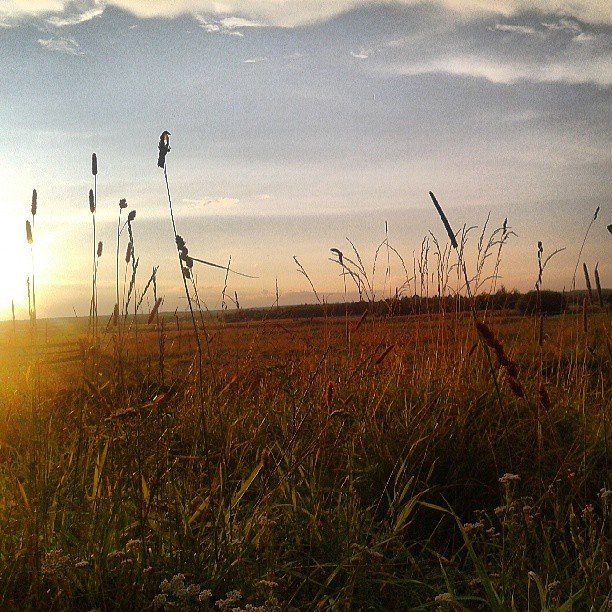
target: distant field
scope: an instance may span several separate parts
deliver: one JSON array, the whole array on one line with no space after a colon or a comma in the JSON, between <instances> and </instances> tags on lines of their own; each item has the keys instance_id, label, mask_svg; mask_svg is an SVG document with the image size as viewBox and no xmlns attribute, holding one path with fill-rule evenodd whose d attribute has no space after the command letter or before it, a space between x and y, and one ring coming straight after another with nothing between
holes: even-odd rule
<instances>
[{"instance_id":1,"label":"distant field","mask_svg":"<svg viewBox=\"0 0 612 612\"><path fill-rule=\"evenodd\" d=\"M410 609L608 609L610 602L609 540L610 332L608 312L594 307L583 313L543 318L491 312L478 330L469 312L392 317L330 317L199 324L203 355L200 381L194 330L189 321L168 315L100 330L97 342L84 320L57 320L1 324L0 341L0 600L4 609Z\"/></svg>"}]
</instances>

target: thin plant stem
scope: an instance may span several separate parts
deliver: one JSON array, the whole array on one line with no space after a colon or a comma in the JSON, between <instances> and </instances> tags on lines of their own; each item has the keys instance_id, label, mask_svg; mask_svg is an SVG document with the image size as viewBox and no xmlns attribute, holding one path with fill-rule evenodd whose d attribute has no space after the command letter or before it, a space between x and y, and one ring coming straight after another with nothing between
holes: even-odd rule
<instances>
[{"instance_id":1,"label":"thin plant stem","mask_svg":"<svg viewBox=\"0 0 612 612\"><path fill-rule=\"evenodd\" d=\"M203 392L203 370L202 366L203 358L202 348L196 319L185 275L183 272L183 266L180 255L177 249L177 255L185 292L190 312L191 318L196 340L198 356L198 393L200 408L200 417L203 430L205 450L207 456L209 451L208 440L207 420L205 416ZM174 237L176 247L177 241L177 232L172 203L167 172L167 166L164 161L164 176Z\"/></svg>"}]
</instances>

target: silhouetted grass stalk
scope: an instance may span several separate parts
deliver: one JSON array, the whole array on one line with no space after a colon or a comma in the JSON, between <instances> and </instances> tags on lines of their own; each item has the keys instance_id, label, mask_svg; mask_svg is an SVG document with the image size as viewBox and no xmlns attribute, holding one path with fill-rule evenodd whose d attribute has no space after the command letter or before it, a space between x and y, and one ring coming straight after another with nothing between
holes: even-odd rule
<instances>
[{"instance_id":1,"label":"silhouetted grass stalk","mask_svg":"<svg viewBox=\"0 0 612 612\"><path fill-rule=\"evenodd\" d=\"M203 353L196 319L186 277L183 271L183 263L181 259L181 254L178 245L178 238L169 185L165 155L162 159L160 154L160 159L163 163L164 176L167 193L170 214L175 244L177 248L177 256L185 293L189 308L196 341L198 360L198 394L201 424L204 438L205 453L208 455L209 448L207 419L205 413L203 391ZM169 151L168 139L166 136L166 141L167 151ZM160 138L160 147L163 144Z\"/></svg>"},{"instance_id":2,"label":"silhouetted grass stalk","mask_svg":"<svg viewBox=\"0 0 612 612\"><path fill-rule=\"evenodd\" d=\"M120 242L120 237L122 232L121 221L122 210L127 207L127 203L126 199L120 199L119 204L119 211L117 228L116 251L116 300L113 317L114 321L113 320L114 325L119 325L119 313L121 306L119 292L119 264Z\"/></svg>"},{"instance_id":3,"label":"silhouetted grass stalk","mask_svg":"<svg viewBox=\"0 0 612 612\"><path fill-rule=\"evenodd\" d=\"M32 268L32 315L34 323L36 323L37 317L36 301L35 282L35 271L34 252L33 241L31 241L30 244ZM32 231L34 230L35 224L35 218L37 211L37 192L35 188L32 193L31 209L32 225Z\"/></svg>"},{"instance_id":4,"label":"silhouetted grass stalk","mask_svg":"<svg viewBox=\"0 0 612 612\"><path fill-rule=\"evenodd\" d=\"M90 208L92 215L93 232L92 237L93 250L92 269L92 291L90 303L90 309L89 313L90 325L94 338L94 343L96 339L95 320L96 281L95 273L96 261L96 248L97 250L96 240L95 208L93 190L90 190L89 194Z\"/></svg>"}]
</instances>

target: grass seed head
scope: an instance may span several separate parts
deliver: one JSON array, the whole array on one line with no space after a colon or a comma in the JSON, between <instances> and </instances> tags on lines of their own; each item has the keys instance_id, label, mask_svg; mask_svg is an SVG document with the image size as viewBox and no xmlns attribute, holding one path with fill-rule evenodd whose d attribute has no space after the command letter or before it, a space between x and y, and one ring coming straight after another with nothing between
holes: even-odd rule
<instances>
[{"instance_id":1,"label":"grass seed head","mask_svg":"<svg viewBox=\"0 0 612 612\"><path fill-rule=\"evenodd\" d=\"M598 264L596 264L594 271L594 275L596 286L597 293L598 297L599 306L602 308L604 307L603 296L600 280L598 269Z\"/></svg>"},{"instance_id":2,"label":"grass seed head","mask_svg":"<svg viewBox=\"0 0 612 612\"><path fill-rule=\"evenodd\" d=\"M95 213L96 209L96 208L93 189L89 189L89 205L90 211L93 215Z\"/></svg>"},{"instance_id":3,"label":"grass seed head","mask_svg":"<svg viewBox=\"0 0 612 612\"><path fill-rule=\"evenodd\" d=\"M161 169L165 167L165 158L167 154L170 150L169 140L170 132L164 131L160 136L158 147L159 154L158 157L158 165Z\"/></svg>"},{"instance_id":4,"label":"grass seed head","mask_svg":"<svg viewBox=\"0 0 612 612\"><path fill-rule=\"evenodd\" d=\"M585 282L588 294L589 303L593 303L593 296L592 287L588 270L587 264L583 262L583 269L585 280Z\"/></svg>"},{"instance_id":5,"label":"grass seed head","mask_svg":"<svg viewBox=\"0 0 612 612\"><path fill-rule=\"evenodd\" d=\"M36 215L37 209L37 192L35 188L32 193L31 209L31 213L33 217Z\"/></svg>"},{"instance_id":6,"label":"grass seed head","mask_svg":"<svg viewBox=\"0 0 612 612\"><path fill-rule=\"evenodd\" d=\"M127 208L127 201L125 198L121 198L119 202L119 207L120 209L124 209Z\"/></svg>"},{"instance_id":7,"label":"grass seed head","mask_svg":"<svg viewBox=\"0 0 612 612\"><path fill-rule=\"evenodd\" d=\"M101 241L99 241L97 247L97 256L99 259L102 255L103 249L103 242Z\"/></svg>"},{"instance_id":8,"label":"grass seed head","mask_svg":"<svg viewBox=\"0 0 612 612\"><path fill-rule=\"evenodd\" d=\"M97 157L96 153L93 153L92 156L92 175L96 176L98 172L97 161Z\"/></svg>"},{"instance_id":9,"label":"grass seed head","mask_svg":"<svg viewBox=\"0 0 612 612\"><path fill-rule=\"evenodd\" d=\"M436 209L443 223L453 247L453 248L458 249L458 244L455 235L445 214L438 202L434 194L430 190L429 194Z\"/></svg>"},{"instance_id":10,"label":"grass seed head","mask_svg":"<svg viewBox=\"0 0 612 612\"><path fill-rule=\"evenodd\" d=\"M159 297L156 301L153 308L150 313L147 323L150 325L155 318L159 310L159 308L163 300L163 298Z\"/></svg>"},{"instance_id":11,"label":"grass seed head","mask_svg":"<svg viewBox=\"0 0 612 612\"><path fill-rule=\"evenodd\" d=\"M28 244L32 244L33 242L32 228L29 220L26 220L26 236Z\"/></svg>"}]
</instances>

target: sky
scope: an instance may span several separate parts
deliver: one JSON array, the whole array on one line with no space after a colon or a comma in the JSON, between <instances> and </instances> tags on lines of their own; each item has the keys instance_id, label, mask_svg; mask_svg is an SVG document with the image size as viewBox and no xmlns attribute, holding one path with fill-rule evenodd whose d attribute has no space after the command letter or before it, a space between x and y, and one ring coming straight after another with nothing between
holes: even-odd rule
<instances>
[{"instance_id":1,"label":"sky","mask_svg":"<svg viewBox=\"0 0 612 612\"><path fill-rule=\"evenodd\" d=\"M583 237L597 207L601 207L579 261L598 269L603 286L612 287L611 236L605 227L612 222L612 4L597 0L421 0L239 0L0 0L0 319L10 317L12 301L18 318L27 316L27 276L35 271L38 316L87 315L91 296L92 224L87 192L93 187L91 153L98 154L96 237L105 244L98 270L99 312L111 313L115 299L117 216L121 197L137 215L133 225L138 266L137 285L142 290L155 265L165 311L185 308L163 172L157 165L157 142L163 129L172 132L167 170L178 233L184 237L192 255L221 264L258 278L228 277L227 294L237 292L241 306L273 305L278 284L280 304L316 301L308 279L296 269L295 255L320 295L331 301L344 300L344 284L329 248L351 253L350 238L359 252L379 298L405 283L407 274L392 251L388 278L386 249L372 272L377 246L385 239L403 256L410 277L424 237L434 233L443 248L449 243L427 193L435 192L455 230L473 226L468 243L468 267L474 271L478 237L490 212L489 232L507 220L514 233L503 252L497 285L529 291L537 278L537 242L542 241L545 255L563 248L546 266L544 288L569 290ZM199 294L209 309L220 308L225 272L196 264ZM25 231L33 188L39 196L32 251L25 241ZM124 277L125 231L121 237L121 283ZM430 269L435 269L435 250L431 236Z\"/></svg>"}]
</instances>

